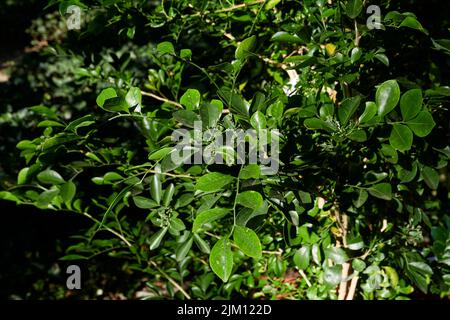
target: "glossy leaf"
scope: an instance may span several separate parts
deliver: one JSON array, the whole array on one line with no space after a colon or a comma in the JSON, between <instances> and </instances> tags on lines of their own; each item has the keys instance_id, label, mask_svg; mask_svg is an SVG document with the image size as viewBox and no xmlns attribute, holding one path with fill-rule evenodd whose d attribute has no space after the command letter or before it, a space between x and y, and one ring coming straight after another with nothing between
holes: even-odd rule
<instances>
[{"instance_id":1,"label":"glossy leaf","mask_svg":"<svg viewBox=\"0 0 450 320\"><path fill-rule=\"evenodd\" d=\"M377 90L376 95L376 102L378 109L378 115L382 117L389 113L395 108L399 101L400 97L400 89L398 84L396 80L388 80L380 85Z\"/></svg>"},{"instance_id":2,"label":"glossy leaf","mask_svg":"<svg viewBox=\"0 0 450 320\"><path fill-rule=\"evenodd\" d=\"M298 269L303 270L307 269L309 267L310 261L311 252L310 247L306 246L304 246L299 249L295 251L294 258L294 262Z\"/></svg>"},{"instance_id":3,"label":"glossy leaf","mask_svg":"<svg viewBox=\"0 0 450 320\"><path fill-rule=\"evenodd\" d=\"M236 198L236 203L240 205L244 206L248 208L255 209L259 208L262 205L263 199L260 193L256 191L244 191L246 192L239 193Z\"/></svg>"},{"instance_id":4,"label":"glossy leaf","mask_svg":"<svg viewBox=\"0 0 450 320\"><path fill-rule=\"evenodd\" d=\"M258 237L254 231L246 227L242 226L236 225L234 229L233 236L234 241L239 248L248 256L258 259L262 256L262 250L260 241Z\"/></svg>"},{"instance_id":5,"label":"glossy leaf","mask_svg":"<svg viewBox=\"0 0 450 320\"><path fill-rule=\"evenodd\" d=\"M197 232L204 224L213 222L214 221L222 218L228 214L230 210L223 208L213 208L202 212L198 214L194 221L192 229L192 232Z\"/></svg>"},{"instance_id":6,"label":"glossy leaf","mask_svg":"<svg viewBox=\"0 0 450 320\"><path fill-rule=\"evenodd\" d=\"M384 200L391 200L392 198L392 188L390 184L388 183L380 183L368 188L368 192L373 196Z\"/></svg>"},{"instance_id":7,"label":"glossy leaf","mask_svg":"<svg viewBox=\"0 0 450 320\"><path fill-rule=\"evenodd\" d=\"M423 102L422 91L419 89L412 89L403 94L400 101L400 105L403 121L407 121L412 119L421 111Z\"/></svg>"},{"instance_id":8,"label":"glossy leaf","mask_svg":"<svg viewBox=\"0 0 450 320\"><path fill-rule=\"evenodd\" d=\"M39 173L37 176L37 178L40 182L44 184L55 185L61 184L65 182L65 181L59 173L53 170L48 169Z\"/></svg>"},{"instance_id":9,"label":"glossy leaf","mask_svg":"<svg viewBox=\"0 0 450 320\"><path fill-rule=\"evenodd\" d=\"M206 174L198 179L195 187L198 191L199 190L207 192L215 192L220 190L224 187L232 182L233 182L234 178L231 176L216 172Z\"/></svg>"},{"instance_id":10,"label":"glossy leaf","mask_svg":"<svg viewBox=\"0 0 450 320\"><path fill-rule=\"evenodd\" d=\"M406 122L409 128L413 131L416 136L421 137L425 137L431 133L436 124L431 114L427 111L421 111L415 118Z\"/></svg>"},{"instance_id":11,"label":"glossy leaf","mask_svg":"<svg viewBox=\"0 0 450 320\"><path fill-rule=\"evenodd\" d=\"M389 140L391 146L400 151L406 151L411 149L413 141L413 134L411 130L405 125L399 124L394 124L392 128L391 134Z\"/></svg>"},{"instance_id":12,"label":"glossy leaf","mask_svg":"<svg viewBox=\"0 0 450 320\"><path fill-rule=\"evenodd\" d=\"M361 102L361 98L360 96L356 96L356 97L349 98L344 100L338 109L338 116L341 123L341 124L345 126L356 111Z\"/></svg>"},{"instance_id":13,"label":"glossy leaf","mask_svg":"<svg viewBox=\"0 0 450 320\"><path fill-rule=\"evenodd\" d=\"M209 262L212 270L223 282L227 282L232 273L233 265L233 254L231 250L231 246L229 240L226 238L221 238L216 242L211 251L209 258Z\"/></svg>"},{"instance_id":14,"label":"glossy leaf","mask_svg":"<svg viewBox=\"0 0 450 320\"><path fill-rule=\"evenodd\" d=\"M185 107L186 107L186 110L193 110L198 109L200 102L200 100L201 96L199 91L195 89L188 89L182 96L180 99L180 103Z\"/></svg>"},{"instance_id":15,"label":"glossy leaf","mask_svg":"<svg viewBox=\"0 0 450 320\"><path fill-rule=\"evenodd\" d=\"M242 41L238 46L235 52L235 58L240 60L244 60L250 56L251 56L256 46L256 36L252 36Z\"/></svg>"},{"instance_id":16,"label":"glossy leaf","mask_svg":"<svg viewBox=\"0 0 450 320\"><path fill-rule=\"evenodd\" d=\"M373 118L377 113L377 105L373 102L370 101L365 103L365 109L363 113L359 118L359 121L362 125L362 123L366 123L373 119Z\"/></svg>"}]
</instances>

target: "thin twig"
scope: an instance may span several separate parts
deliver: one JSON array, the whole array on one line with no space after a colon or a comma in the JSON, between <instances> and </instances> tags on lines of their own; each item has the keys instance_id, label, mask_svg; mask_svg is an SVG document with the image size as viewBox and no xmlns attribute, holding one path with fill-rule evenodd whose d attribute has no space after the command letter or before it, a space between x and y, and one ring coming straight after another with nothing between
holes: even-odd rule
<instances>
[{"instance_id":1,"label":"thin twig","mask_svg":"<svg viewBox=\"0 0 450 320\"><path fill-rule=\"evenodd\" d=\"M125 242L128 247L131 247L132 245L124 236L112 229L108 227L103 225L103 228L108 231L120 238L121 240ZM83 215L87 217L93 221L97 223L100 223L100 221L96 219L89 214L85 212L82 212Z\"/></svg>"},{"instance_id":2,"label":"thin twig","mask_svg":"<svg viewBox=\"0 0 450 320\"><path fill-rule=\"evenodd\" d=\"M355 47L359 47L361 36L360 31L359 33L358 25L356 20L354 20L355 30L355 42L354 40Z\"/></svg>"},{"instance_id":3,"label":"thin twig","mask_svg":"<svg viewBox=\"0 0 450 320\"><path fill-rule=\"evenodd\" d=\"M359 278L358 274L360 274L356 271L355 270L354 276L351 281L351 282L347 297L346 296L346 300L353 300L356 289L357 283Z\"/></svg>"},{"instance_id":4,"label":"thin twig","mask_svg":"<svg viewBox=\"0 0 450 320\"><path fill-rule=\"evenodd\" d=\"M154 266L163 276L179 290L188 300L191 300L191 298L189 294L173 279L166 273L160 268L158 266L154 261L150 261L150 264Z\"/></svg>"},{"instance_id":5,"label":"thin twig","mask_svg":"<svg viewBox=\"0 0 450 320\"><path fill-rule=\"evenodd\" d=\"M307 276L304 272L303 270L299 269L299 273L303 278L308 286L309 287L311 287L312 286L310 281L309 280Z\"/></svg>"},{"instance_id":6,"label":"thin twig","mask_svg":"<svg viewBox=\"0 0 450 320\"><path fill-rule=\"evenodd\" d=\"M266 1L267 0L255 0L257 1L235 5L225 8L214 11L214 13L219 13L232 11L238 9L245 7L254 6L252 5L260 4Z\"/></svg>"},{"instance_id":7,"label":"thin twig","mask_svg":"<svg viewBox=\"0 0 450 320\"><path fill-rule=\"evenodd\" d=\"M142 95L151 97L157 100L171 104L179 108L183 108L183 106L179 103L168 99L163 97L161 97L152 93L144 91L141 91Z\"/></svg>"},{"instance_id":8,"label":"thin twig","mask_svg":"<svg viewBox=\"0 0 450 320\"><path fill-rule=\"evenodd\" d=\"M145 171L148 173L151 173L164 175L172 177L181 178L185 178L194 179L196 178L189 175L177 174L173 174L165 172L161 172L154 170L149 169L149 170Z\"/></svg>"},{"instance_id":9,"label":"thin twig","mask_svg":"<svg viewBox=\"0 0 450 320\"><path fill-rule=\"evenodd\" d=\"M350 265L349 263L344 263L342 266L342 270L341 281L338 292L338 300L345 300L346 295L347 291L347 285L348 283L347 278Z\"/></svg>"}]
</instances>

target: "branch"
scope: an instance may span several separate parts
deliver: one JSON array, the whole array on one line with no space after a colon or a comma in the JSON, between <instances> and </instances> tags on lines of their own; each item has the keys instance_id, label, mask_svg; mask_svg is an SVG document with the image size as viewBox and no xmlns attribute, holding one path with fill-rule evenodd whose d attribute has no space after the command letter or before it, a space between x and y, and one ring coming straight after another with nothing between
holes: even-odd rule
<instances>
[{"instance_id":1,"label":"branch","mask_svg":"<svg viewBox=\"0 0 450 320\"><path fill-rule=\"evenodd\" d=\"M242 8L252 6L258 4L264 3L267 0L255 0L257 1L246 3L244 3L236 5L230 6L231 7L221 9L214 11L214 13L218 13L227 12Z\"/></svg>"},{"instance_id":2,"label":"branch","mask_svg":"<svg viewBox=\"0 0 450 320\"><path fill-rule=\"evenodd\" d=\"M173 174L165 172L161 172L154 170L149 169L149 170L145 171L148 173L151 173L164 175L177 178L184 178L195 179L195 178L189 175L177 174Z\"/></svg>"},{"instance_id":3,"label":"branch","mask_svg":"<svg viewBox=\"0 0 450 320\"><path fill-rule=\"evenodd\" d=\"M114 230L108 227L103 225L102 227L106 230L110 232L115 235L123 241L125 242L128 247L132 247L132 245L125 237ZM92 216L89 214L85 212L81 212L82 214L83 215L87 217L93 221L100 224L100 221L96 219Z\"/></svg>"},{"instance_id":4,"label":"branch","mask_svg":"<svg viewBox=\"0 0 450 320\"><path fill-rule=\"evenodd\" d=\"M307 283L308 287L311 287L311 283L306 275L303 270L299 269L299 272L301 276L302 276L306 283Z\"/></svg>"},{"instance_id":5,"label":"branch","mask_svg":"<svg viewBox=\"0 0 450 320\"><path fill-rule=\"evenodd\" d=\"M149 92L143 91L141 90L142 95L151 97L157 100L171 104L179 108L183 108L183 106L177 102L170 100L166 98L161 97Z\"/></svg>"},{"instance_id":6,"label":"branch","mask_svg":"<svg viewBox=\"0 0 450 320\"><path fill-rule=\"evenodd\" d=\"M150 261L150 264L154 266L163 276L179 290L188 300L191 300L191 298L189 294L173 279L158 266L154 261Z\"/></svg>"},{"instance_id":7,"label":"branch","mask_svg":"<svg viewBox=\"0 0 450 320\"><path fill-rule=\"evenodd\" d=\"M348 263L344 263L342 266L342 273L341 277L342 277L338 292L338 300L345 300L345 298L347 291L347 285L348 281L345 279L348 277L348 273L350 266L350 264Z\"/></svg>"},{"instance_id":8,"label":"branch","mask_svg":"<svg viewBox=\"0 0 450 320\"><path fill-rule=\"evenodd\" d=\"M354 276L351 281L351 282L348 294L346 298L346 300L353 300L356 289L357 283L359 278L358 274L360 273L356 271L355 270Z\"/></svg>"}]
</instances>

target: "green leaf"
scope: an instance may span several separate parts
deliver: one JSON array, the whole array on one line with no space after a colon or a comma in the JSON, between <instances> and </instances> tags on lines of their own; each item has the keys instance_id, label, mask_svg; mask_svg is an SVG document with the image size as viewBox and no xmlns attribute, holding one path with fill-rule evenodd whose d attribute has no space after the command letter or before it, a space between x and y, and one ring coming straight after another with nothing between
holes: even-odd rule
<instances>
[{"instance_id":1,"label":"green leaf","mask_svg":"<svg viewBox=\"0 0 450 320\"><path fill-rule=\"evenodd\" d=\"M198 109L200 102L200 100L201 96L199 91L195 89L188 89L182 96L180 100L181 104L186 107L186 110L193 110Z\"/></svg>"},{"instance_id":2,"label":"green leaf","mask_svg":"<svg viewBox=\"0 0 450 320\"><path fill-rule=\"evenodd\" d=\"M21 201L12 193L7 191L0 191L0 199L9 201L13 201L17 202Z\"/></svg>"},{"instance_id":3,"label":"green leaf","mask_svg":"<svg viewBox=\"0 0 450 320\"><path fill-rule=\"evenodd\" d=\"M95 123L95 119L93 115L89 114L88 114L69 123L65 130L68 131L76 132L78 128L89 126Z\"/></svg>"},{"instance_id":4,"label":"green leaf","mask_svg":"<svg viewBox=\"0 0 450 320\"><path fill-rule=\"evenodd\" d=\"M96 102L99 107L103 108L104 104L106 100L118 97L116 90L113 88L106 88L105 90L104 88L101 92L97 97Z\"/></svg>"},{"instance_id":5,"label":"green leaf","mask_svg":"<svg viewBox=\"0 0 450 320\"><path fill-rule=\"evenodd\" d=\"M422 108L423 101L422 92L420 89L412 89L403 94L400 101L400 105L403 121L407 121L412 119L419 113Z\"/></svg>"},{"instance_id":6,"label":"green leaf","mask_svg":"<svg viewBox=\"0 0 450 320\"><path fill-rule=\"evenodd\" d=\"M210 253L210 247L208 243L200 237L200 235L196 233L194 233L194 240L199 249L204 253L209 255Z\"/></svg>"},{"instance_id":7,"label":"green leaf","mask_svg":"<svg viewBox=\"0 0 450 320\"><path fill-rule=\"evenodd\" d=\"M403 20L399 26L400 27L406 27L418 30L426 34L428 34L428 33L423 27L419 21L415 18L411 16L408 16Z\"/></svg>"},{"instance_id":8,"label":"green leaf","mask_svg":"<svg viewBox=\"0 0 450 320\"><path fill-rule=\"evenodd\" d=\"M295 44L299 44L304 43L304 40L303 40L299 37L297 35L289 34L288 32L280 31L276 33L271 37L271 40L277 42Z\"/></svg>"},{"instance_id":9,"label":"green leaf","mask_svg":"<svg viewBox=\"0 0 450 320\"><path fill-rule=\"evenodd\" d=\"M410 150L412 145L413 139L413 134L411 130L406 126L401 124L394 124L392 130L389 140L391 146L397 150L401 151L405 151Z\"/></svg>"},{"instance_id":10,"label":"green leaf","mask_svg":"<svg viewBox=\"0 0 450 320\"><path fill-rule=\"evenodd\" d=\"M221 238L216 242L211 251L209 258L210 265L212 270L223 282L227 282L232 272L233 266L233 254L231 250L231 246L229 240L226 238Z\"/></svg>"},{"instance_id":11,"label":"green leaf","mask_svg":"<svg viewBox=\"0 0 450 320\"><path fill-rule=\"evenodd\" d=\"M180 262L185 259L191 248L193 243L193 239L191 236L190 239L184 242L179 245L175 252L176 259L179 263Z\"/></svg>"},{"instance_id":12,"label":"green leaf","mask_svg":"<svg viewBox=\"0 0 450 320\"><path fill-rule=\"evenodd\" d=\"M356 208L358 208L362 207L367 200L368 198L368 192L363 189L358 189L358 198L352 203L354 204Z\"/></svg>"},{"instance_id":13,"label":"green leaf","mask_svg":"<svg viewBox=\"0 0 450 320\"><path fill-rule=\"evenodd\" d=\"M352 266L355 271L360 272L364 271L365 267L366 269L366 264L363 260L359 259L354 259L352 262Z\"/></svg>"},{"instance_id":14,"label":"green leaf","mask_svg":"<svg viewBox=\"0 0 450 320\"><path fill-rule=\"evenodd\" d=\"M222 208L215 208L203 211L197 215L193 223L192 232L197 232L204 224L213 222L214 221L220 219L228 214L229 210L230 209Z\"/></svg>"},{"instance_id":15,"label":"green leaf","mask_svg":"<svg viewBox=\"0 0 450 320\"><path fill-rule=\"evenodd\" d=\"M410 182L416 177L417 173L418 166L416 162L414 162L413 166L411 171L401 167L398 168L398 174L397 176L401 183L408 183Z\"/></svg>"},{"instance_id":16,"label":"green leaf","mask_svg":"<svg viewBox=\"0 0 450 320\"><path fill-rule=\"evenodd\" d=\"M342 266L340 265L336 265L331 267L326 267L323 274L323 279L325 284L332 287L338 286L341 281L342 271Z\"/></svg>"},{"instance_id":17,"label":"green leaf","mask_svg":"<svg viewBox=\"0 0 450 320\"><path fill-rule=\"evenodd\" d=\"M234 179L232 176L223 174L218 172L213 172L207 174L203 176L198 179L195 187L198 191L199 190L207 192L215 192L220 190L225 186L231 183Z\"/></svg>"},{"instance_id":18,"label":"green leaf","mask_svg":"<svg viewBox=\"0 0 450 320\"><path fill-rule=\"evenodd\" d=\"M243 119L248 119L249 115L249 106L246 102L240 95L236 93L231 91L229 88L223 87L218 92L225 104L228 106L233 115L235 115L245 118Z\"/></svg>"},{"instance_id":19,"label":"green leaf","mask_svg":"<svg viewBox=\"0 0 450 320\"><path fill-rule=\"evenodd\" d=\"M158 161L162 159L173 150L175 149L171 147L164 147L166 148L159 149L151 153L148 157L149 161L150 160Z\"/></svg>"},{"instance_id":20,"label":"green leaf","mask_svg":"<svg viewBox=\"0 0 450 320\"><path fill-rule=\"evenodd\" d=\"M23 184L27 182L28 173L29 169L30 168L26 167L20 170L18 174L17 183L19 185Z\"/></svg>"},{"instance_id":21,"label":"green leaf","mask_svg":"<svg viewBox=\"0 0 450 320\"><path fill-rule=\"evenodd\" d=\"M265 106L266 98L264 94L258 91L254 94L254 95L251 101L250 109L252 112L261 111L265 109Z\"/></svg>"},{"instance_id":22,"label":"green leaf","mask_svg":"<svg viewBox=\"0 0 450 320\"><path fill-rule=\"evenodd\" d=\"M251 164L247 165L241 169L239 174L239 178L244 180L249 179L257 179L260 177L261 171L259 165L255 164Z\"/></svg>"},{"instance_id":23,"label":"green leaf","mask_svg":"<svg viewBox=\"0 0 450 320\"><path fill-rule=\"evenodd\" d=\"M381 183L373 186L367 189L370 194L375 197L388 201L392 199L392 188L390 184L388 183Z\"/></svg>"},{"instance_id":24,"label":"green leaf","mask_svg":"<svg viewBox=\"0 0 450 320\"><path fill-rule=\"evenodd\" d=\"M265 5L265 10L268 10L266 11L273 9L277 4L281 2L281 0L268 0Z\"/></svg>"},{"instance_id":25,"label":"green leaf","mask_svg":"<svg viewBox=\"0 0 450 320\"><path fill-rule=\"evenodd\" d=\"M387 161L394 164L398 162L398 154L397 152L391 145L387 144L382 144L381 152L384 157L385 157L386 161Z\"/></svg>"},{"instance_id":26,"label":"green leaf","mask_svg":"<svg viewBox=\"0 0 450 320\"><path fill-rule=\"evenodd\" d=\"M400 89L398 84L396 80L388 80L380 85L377 90L376 95L376 102L378 109L378 115L382 117L389 113L395 108L399 101L400 97Z\"/></svg>"},{"instance_id":27,"label":"green leaf","mask_svg":"<svg viewBox=\"0 0 450 320\"><path fill-rule=\"evenodd\" d=\"M129 108L128 104L123 96L119 96L117 97L112 98L105 100L105 101L102 107L104 110L112 112L118 112L123 111L127 112Z\"/></svg>"},{"instance_id":28,"label":"green leaf","mask_svg":"<svg viewBox=\"0 0 450 320\"><path fill-rule=\"evenodd\" d=\"M397 287L399 281L399 277L395 269L391 267L387 266L384 266L383 268L388 276L391 284L393 288Z\"/></svg>"},{"instance_id":29,"label":"green leaf","mask_svg":"<svg viewBox=\"0 0 450 320\"><path fill-rule=\"evenodd\" d=\"M325 254L327 258L332 260L333 261L337 264L341 264L345 263L348 259L348 257L344 250L341 248L336 247L332 247L325 250Z\"/></svg>"},{"instance_id":30,"label":"green leaf","mask_svg":"<svg viewBox=\"0 0 450 320\"><path fill-rule=\"evenodd\" d=\"M263 199L260 193L256 191L244 191L246 192L239 193L236 198L236 203L243 206L248 208L255 209L259 208L262 204L263 203Z\"/></svg>"},{"instance_id":31,"label":"green leaf","mask_svg":"<svg viewBox=\"0 0 450 320\"><path fill-rule=\"evenodd\" d=\"M175 187L173 183L171 183L166 189L164 192L163 201L163 206L168 207L173 198L174 190L175 192Z\"/></svg>"},{"instance_id":32,"label":"green leaf","mask_svg":"<svg viewBox=\"0 0 450 320\"><path fill-rule=\"evenodd\" d=\"M212 100L211 103L207 103L203 104L200 108L200 115L202 122L204 128L210 128L215 127L217 122L220 118L222 113L223 107L223 103L219 100Z\"/></svg>"},{"instance_id":33,"label":"green leaf","mask_svg":"<svg viewBox=\"0 0 450 320\"><path fill-rule=\"evenodd\" d=\"M60 189L60 193L59 193L62 198L64 202L67 206L71 203L76 193L76 186L72 181L68 181L62 185Z\"/></svg>"},{"instance_id":34,"label":"green leaf","mask_svg":"<svg viewBox=\"0 0 450 320\"><path fill-rule=\"evenodd\" d=\"M354 64L361 58L362 54L362 50L360 48L356 47L352 49L351 54L351 63Z\"/></svg>"},{"instance_id":35,"label":"green leaf","mask_svg":"<svg viewBox=\"0 0 450 320\"><path fill-rule=\"evenodd\" d=\"M194 128L195 121L200 121L200 117L193 111L189 110L179 110L173 113L173 117L179 122L188 127Z\"/></svg>"},{"instance_id":36,"label":"green leaf","mask_svg":"<svg viewBox=\"0 0 450 320\"><path fill-rule=\"evenodd\" d=\"M161 242L165 235L168 229L169 228L163 228L158 231L150 238L148 242L149 244L149 249L152 250L153 250L159 247Z\"/></svg>"},{"instance_id":37,"label":"green leaf","mask_svg":"<svg viewBox=\"0 0 450 320\"><path fill-rule=\"evenodd\" d=\"M333 117L334 113L334 105L332 104L324 104L319 110L319 116L322 120L326 121L328 119Z\"/></svg>"},{"instance_id":38,"label":"green leaf","mask_svg":"<svg viewBox=\"0 0 450 320\"><path fill-rule=\"evenodd\" d=\"M356 111L361 102L361 98L360 96L356 96L354 97L345 99L341 104L338 109L338 116L340 121L343 126L345 126Z\"/></svg>"},{"instance_id":39,"label":"green leaf","mask_svg":"<svg viewBox=\"0 0 450 320\"><path fill-rule=\"evenodd\" d=\"M377 112L377 106L375 102L370 101L365 103L365 109L363 113L359 118L359 122L362 123L366 123L373 119Z\"/></svg>"},{"instance_id":40,"label":"green leaf","mask_svg":"<svg viewBox=\"0 0 450 320\"><path fill-rule=\"evenodd\" d=\"M320 265L321 261L321 253L319 244L315 243L312 246L311 250L313 261L318 265Z\"/></svg>"},{"instance_id":41,"label":"green leaf","mask_svg":"<svg viewBox=\"0 0 450 320\"><path fill-rule=\"evenodd\" d=\"M254 50L256 46L256 36L252 36L242 41L238 46L235 52L235 58L239 60L245 60L248 56L252 56L251 55Z\"/></svg>"},{"instance_id":42,"label":"green leaf","mask_svg":"<svg viewBox=\"0 0 450 320\"><path fill-rule=\"evenodd\" d=\"M349 0L345 8L345 11L347 15L348 16L352 19L355 19L361 12L363 5L363 4L362 0Z\"/></svg>"},{"instance_id":43,"label":"green leaf","mask_svg":"<svg viewBox=\"0 0 450 320\"><path fill-rule=\"evenodd\" d=\"M250 123L254 129L258 130L263 129L266 127L266 119L263 113L259 111L256 111L252 116L250 120Z\"/></svg>"},{"instance_id":44,"label":"green leaf","mask_svg":"<svg viewBox=\"0 0 450 320\"><path fill-rule=\"evenodd\" d=\"M140 105L142 102L142 95L140 89L136 87L131 87L127 93L125 99L129 106L130 107L134 107Z\"/></svg>"},{"instance_id":45,"label":"green leaf","mask_svg":"<svg viewBox=\"0 0 450 320\"><path fill-rule=\"evenodd\" d=\"M189 49L181 49L180 52L180 57L183 59L187 59L191 58L192 54L192 51Z\"/></svg>"},{"instance_id":46,"label":"green leaf","mask_svg":"<svg viewBox=\"0 0 450 320\"><path fill-rule=\"evenodd\" d=\"M154 201L150 199L140 196L134 196L133 199L134 202L137 207L143 209L150 209L155 207L159 205Z\"/></svg>"},{"instance_id":47,"label":"green leaf","mask_svg":"<svg viewBox=\"0 0 450 320\"><path fill-rule=\"evenodd\" d=\"M151 177L150 193L152 197L156 202L156 203L160 204L162 193L162 186L159 174L154 174L152 178Z\"/></svg>"},{"instance_id":48,"label":"green leaf","mask_svg":"<svg viewBox=\"0 0 450 320\"><path fill-rule=\"evenodd\" d=\"M354 141L358 142L362 142L367 141L367 135L365 131L360 129L361 130L356 130L352 131L350 135L348 135L348 138Z\"/></svg>"},{"instance_id":49,"label":"green leaf","mask_svg":"<svg viewBox=\"0 0 450 320\"><path fill-rule=\"evenodd\" d=\"M54 185L58 185L64 183L65 181L58 172L49 169L42 172L41 172L37 175L37 179L42 183L45 184Z\"/></svg>"},{"instance_id":50,"label":"green leaf","mask_svg":"<svg viewBox=\"0 0 450 320\"><path fill-rule=\"evenodd\" d=\"M51 120L46 120L39 122L37 126L40 127L64 127L65 125L59 122Z\"/></svg>"},{"instance_id":51,"label":"green leaf","mask_svg":"<svg viewBox=\"0 0 450 320\"><path fill-rule=\"evenodd\" d=\"M309 267L310 263L310 253L311 251L309 246L304 246L295 251L294 257L293 259L295 264L298 268L300 270L305 270Z\"/></svg>"},{"instance_id":52,"label":"green leaf","mask_svg":"<svg viewBox=\"0 0 450 320\"><path fill-rule=\"evenodd\" d=\"M413 131L416 136L420 137L424 137L430 134L436 124L433 119L432 115L427 111L421 111L415 118L406 122L409 128Z\"/></svg>"},{"instance_id":53,"label":"green leaf","mask_svg":"<svg viewBox=\"0 0 450 320\"><path fill-rule=\"evenodd\" d=\"M270 105L267 110L267 114L268 116L278 120L282 118L284 110L284 106L282 102L281 101L277 101L276 103Z\"/></svg>"},{"instance_id":54,"label":"green leaf","mask_svg":"<svg viewBox=\"0 0 450 320\"><path fill-rule=\"evenodd\" d=\"M430 189L435 190L438 188L439 182L439 173L434 169L430 167L426 166L424 166L421 170L422 177L423 177L425 182Z\"/></svg>"},{"instance_id":55,"label":"green leaf","mask_svg":"<svg viewBox=\"0 0 450 320\"><path fill-rule=\"evenodd\" d=\"M380 54L377 54L373 57L375 58L384 64L385 66L389 67L389 58L384 54L378 53Z\"/></svg>"},{"instance_id":56,"label":"green leaf","mask_svg":"<svg viewBox=\"0 0 450 320\"><path fill-rule=\"evenodd\" d=\"M329 132L333 132L335 129L331 124L321 119L315 118L309 118L304 120L304 126L308 129L313 130L317 130L321 129L326 131Z\"/></svg>"},{"instance_id":57,"label":"green leaf","mask_svg":"<svg viewBox=\"0 0 450 320\"><path fill-rule=\"evenodd\" d=\"M258 260L262 255L262 250L260 241L258 237L254 231L244 226L236 225L234 229L233 237L236 244L243 252L245 254Z\"/></svg>"},{"instance_id":58,"label":"green leaf","mask_svg":"<svg viewBox=\"0 0 450 320\"><path fill-rule=\"evenodd\" d=\"M103 180L106 182L112 182L122 180L125 178L121 176L121 175L115 172L108 172L103 176Z\"/></svg>"},{"instance_id":59,"label":"green leaf","mask_svg":"<svg viewBox=\"0 0 450 320\"><path fill-rule=\"evenodd\" d=\"M165 41L166 42L159 43L157 46L157 51L158 51L162 54L175 54L175 50L174 47L171 42Z\"/></svg>"}]
</instances>

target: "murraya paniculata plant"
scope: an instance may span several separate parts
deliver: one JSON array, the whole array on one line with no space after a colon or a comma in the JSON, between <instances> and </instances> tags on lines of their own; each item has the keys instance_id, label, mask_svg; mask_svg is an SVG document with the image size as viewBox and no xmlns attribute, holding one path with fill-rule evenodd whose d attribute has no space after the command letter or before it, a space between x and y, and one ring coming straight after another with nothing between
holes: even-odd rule
<instances>
[{"instance_id":1,"label":"murraya paniculata plant","mask_svg":"<svg viewBox=\"0 0 450 320\"><path fill-rule=\"evenodd\" d=\"M17 169L2 179L1 198L22 205L28 204L63 215L78 214L91 221L91 227L76 235L62 260L90 263L98 254L123 261L123 269L142 275L153 295L187 299L229 298L352 299L403 299L420 292L443 296L450 295L450 218L448 202L449 119L450 79L437 66L450 56L449 40L434 38L413 12L404 12L395 1L329 0L169 1L51 0L49 9L58 7L64 19L69 5L81 7L81 29L71 30L43 50L49 59L72 66L67 80L50 85L41 104L27 107L29 133L17 145ZM194 122L201 121L203 132L212 129L217 137L231 130L252 130L269 134L264 151L278 160L276 174L265 174L261 164L236 160L237 149L216 145L210 136L195 137ZM178 150L172 134L183 128L190 136L189 142L225 159L221 162L188 163L198 149L175 161L173 155ZM424 61L415 60L414 50L432 52ZM262 147L247 137L243 144L248 150ZM378 5L380 16L368 11L370 5ZM272 143L276 143L280 152L271 154Z\"/></svg>"}]
</instances>

